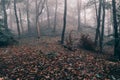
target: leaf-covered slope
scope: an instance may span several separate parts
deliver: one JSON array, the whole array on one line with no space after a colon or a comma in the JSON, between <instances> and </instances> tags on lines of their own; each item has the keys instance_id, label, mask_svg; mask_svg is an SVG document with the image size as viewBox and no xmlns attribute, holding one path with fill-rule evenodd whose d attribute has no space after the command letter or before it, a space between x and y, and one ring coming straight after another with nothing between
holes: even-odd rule
<instances>
[{"instance_id":1,"label":"leaf-covered slope","mask_svg":"<svg viewBox=\"0 0 120 80\"><path fill-rule=\"evenodd\" d=\"M54 41L52 40L48 40L49 41L53 41L51 42L46 42L47 40L45 41L41 42L42 40L40 42L41 45L33 46L22 45L20 46L14 46L6 48L1 48L0 51L0 76L1 78L5 78L9 80L11 79L27 80L25 79L34 80L112 80L120 78L119 74L120 72L120 63L118 62L111 62L106 60L106 55L92 53L88 51L82 50L81 49L74 52L69 51L65 49L60 45Z\"/></svg>"}]
</instances>

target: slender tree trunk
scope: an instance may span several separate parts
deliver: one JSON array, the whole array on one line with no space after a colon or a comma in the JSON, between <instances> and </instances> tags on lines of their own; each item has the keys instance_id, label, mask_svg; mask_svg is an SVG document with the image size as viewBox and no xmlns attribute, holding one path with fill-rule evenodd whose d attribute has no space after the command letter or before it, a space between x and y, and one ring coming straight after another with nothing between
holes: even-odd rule
<instances>
[{"instance_id":1,"label":"slender tree trunk","mask_svg":"<svg viewBox=\"0 0 120 80\"><path fill-rule=\"evenodd\" d=\"M120 59L120 51L118 45L119 47L119 42L118 29L117 21L116 14L116 1L114 0L112 0L113 12L113 17L114 31L114 36L115 40L114 49L114 56Z\"/></svg>"},{"instance_id":2,"label":"slender tree trunk","mask_svg":"<svg viewBox=\"0 0 120 80\"><path fill-rule=\"evenodd\" d=\"M30 25L29 14L29 0L27 0L27 7L26 5L27 11L27 22L28 32L29 36L31 31Z\"/></svg>"},{"instance_id":3,"label":"slender tree trunk","mask_svg":"<svg viewBox=\"0 0 120 80\"><path fill-rule=\"evenodd\" d=\"M57 0L56 1L55 11L54 22L54 26L53 30L54 34L56 31L56 27L57 21L56 22L57 18L57 12L58 4Z\"/></svg>"},{"instance_id":4,"label":"slender tree trunk","mask_svg":"<svg viewBox=\"0 0 120 80\"><path fill-rule=\"evenodd\" d=\"M5 0L1 0L3 10L4 14L4 26L7 31L8 31L8 24L7 19L8 21L7 16L7 14L5 4Z\"/></svg>"},{"instance_id":5,"label":"slender tree trunk","mask_svg":"<svg viewBox=\"0 0 120 80\"><path fill-rule=\"evenodd\" d=\"M80 22L81 16L81 0L77 0L77 4L78 14L78 31L82 30L81 29L80 27L81 25L81 20Z\"/></svg>"},{"instance_id":6,"label":"slender tree trunk","mask_svg":"<svg viewBox=\"0 0 120 80\"><path fill-rule=\"evenodd\" d=\"M104 36L104 32L105 20L105 2L107 1L103 0L103 9L102 22L102 28L100 38L100 52L103 52L103 46Z\"/></svg>"},{"instance_id":7,"label":"slender tree trunk","mask_svg":"<svg viewBox=\"0 0 120 80\"><path fill-rule=\"evenodd\" d=\"M109 21L110 14L108 9L107 16L106 15L107 19L107 35L111 34L110 33L110 19Z\"/></svg>"},{"instance_id":8,"label":"slender tree trunk","mask_svg":"<svg viewBox=\"0 0 120 80\"><path fill-rule=\"evenodd\" d=\"M64 0L64 15L63 22L64 20L63 25L63 29L61 37L61 44L64 44L65 33L66 29L66 24L67 12L67 0Z\"/></svg>"},{"instance_id":9,"label":"slender tree trunk","mask_svg":"<svg viewBox=\"0 0 120 80\"><path fill-rule=\"evenodd\" d=\"M40 21L42 24L44 21L44 15L42 15Z\"/></svg>"},{"instance_id":10,"label":"slender tree trunk","mask_svg":"<svg viewBox=\"0 0 120 80\"><path fill-rule=\"evenodd\" d=\"M20 22L21 29L21 33L24 33L24 30L23 25L21 12L20 7L19 10Z\"/></svg>"},{"instance_id":11,"label":"slender tree trunk","mask_svg":"<svg viewBox=\"0 0 120 80\"><path fill-rule=\"evenodd\" d=\"M10 7L10 12L9 21L9 25L12 30L13 28L13 20L12 9L11 11L12 7Z\"/></svg>"},{"instance_id":12,"label":"slender tree trunk","mask_svg":"<svg viewBox=\"0 0 120 80\"><path fill-rule=\"evenodd\" d=\"M86 26L86 9L84 5L84 23Z\"/></svg>"},{"instance_id":13,"label":"slender tree trunk","mask_svg":"<svg viewBox=\"0 0 120 80\"><path fill-rule=\"evenodd\" d=\"M35 6L36 10L35 23L36 29L37 37L40 38L40 32L39 27L40 29L39 20L39 16L41 15L44 8L45 0L42 0L38 2L38 0L35 0ZM41 9L40 10L40 8L41 8Z\"/></svg>"},{"instance_id":14,"label":"slender tree trunk","mask_svg":"<svg viewBox=\"0 0 120 80\"><path fill-rule=\"evenodd\" d=\"M98 20L98 14L97 9L98 11L97 6L96 2L97 4L96 0L94 0L95 2L95 10L96 16L96 20Z\"/></svg>"},{"instance_id":15,"label":"slender tree trunk","mask_svg":"<svg viewBox=\"0 0 120 80\"><path fill-rule=\"evenodd\" d=\"M119 31L118 29L120 35L120 13L118 15L117 13L118 25ZM120 4L120 0L119 0L118 4L119 2L118 6L119 5L117 9L118 11L116 12L120 12Z\"/></svg>"},{"instance_id":16,"label":"slender tree trunk","mask_svg":"<svg viewBox=\"0 0 120 80\"><path fill-rule=\"evenodd\" d=\"M19 21L17 13L16 4L16 0L14 0L14 9L16 20L17 28L18 34L18 38L20 38L21 34L20 32Z\"/></svg>"},{"instance_id":17,"label":"slender tree trunk","mask_svg":"<svg viewBox=\"0 0 120 80\"><path fill-rule=\"evenodd\" d=\"M97 20L97 26L95 38L95 45L98 45L98 41L100 36L100 29L101 17L101 12L102 0L99 0L99 10Z\"/></svg>"},{"instance_id":18,"label":"slender tree trunk","mask_svg":"<svg viewBox=\"0 0 120 80\"><path fill-rule=\"evenodd\" d=\"M35 24L37 36L39 39L39 35L38 26L38 9L37 0L35 0L36 12L36 19L35 17L36 21L35 19Z\"/></svg>"},{"instance_id":19,"label":"slender tree trunk","mask_svg":"<svg viewBox=\"0 0 120 80\"><path fill-rule=\"evenodd\" d=\"M46 4L47 16L48 23L48 27L50 27L50 20L49 11L48 0L46 0Z\"/></svg>"}]
</instances>

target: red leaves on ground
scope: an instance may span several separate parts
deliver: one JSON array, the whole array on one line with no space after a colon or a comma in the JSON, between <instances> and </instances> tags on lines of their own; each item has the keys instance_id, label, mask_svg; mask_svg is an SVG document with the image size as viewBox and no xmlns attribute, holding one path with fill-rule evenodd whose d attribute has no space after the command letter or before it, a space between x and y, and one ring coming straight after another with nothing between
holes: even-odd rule
<instances>
[{"instance_id":1,"label":"red leaves on ground","mask_svg":"<svg viewBox=\"0 0 120 80\"><path fill-rule=\"evenodd\" d=\"M80 50L79 50L75 52L68 51L61 47L60 45L56 44L52 45L54 44L49 43L46 48L44 48L46 47L41 45L36 47L37 46L16 46L2 49L4 48L1 48L0 51L0 79L7 78L5 79L26 80L26 79L33 80L109 80L120 79L119 72L120 74L120 62L112 62L105 60L100 54L96 54L98 55L86 51Z\"/></svg>"}]
</instances>

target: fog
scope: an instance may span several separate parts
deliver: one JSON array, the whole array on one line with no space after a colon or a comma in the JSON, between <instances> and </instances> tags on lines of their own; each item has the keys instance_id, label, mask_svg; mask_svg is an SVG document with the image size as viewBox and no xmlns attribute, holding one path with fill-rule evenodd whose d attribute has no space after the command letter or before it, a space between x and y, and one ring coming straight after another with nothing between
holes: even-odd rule
<instances>
[{"instance_id":1,"label":"fog","mask_svg":"<svg viewBox=\"0 0 120 80\"><path fill-rule=\"evenodd\" d=\"M40 31L41 35L45 33L46 35L49 34L52 29L53 29L54 25L55 12L56 2L55 0L48 0L47 3L47 7L45 3L43 3L44 8L43 8L42 12L39 17L39 23ZM80 5L81 6L80 11L80 18L81 28L85 28L85 26L88 27L93 27L91 28L93 33L94 32L93 29L95 30L95 29L97 25L96 23L95 8L93 4L89 5L89 0L81 0ZM66 32L68 32L72 30L77 30L78 24L78 17L77 0L68 0L67 3L67 19ZM23 27L24 28L20 27L21 31L22 34L26 34L23 32L26 32L28 30L27 15L27 0L22 0L24 1L17 2L17 12L19 20L20 20L20 16L22 20L22 24L20 21L19 23L21 26L21 23ZM58 34L61 34L62 29L63 25L63 21L64 7L64 0L58 0L57 2L56 23L56 28L58 32ZM11 0L9 6L6 11L7 11L8 19L9 28L15 33L17 34L16 19L14 13L14 8L13 1ZM31 35L34 34L35 27L36 11L36 5L35 0L28 0L29 2L29 18L30 22L29 22L31 30ZM107 29L108 23L109 23L111 22L107 20L109 20L106 16L106 22L105 23ZM42 3L38 3L40 2L40 0L38 0L37 3L38 4L39 4L39 9L40 10L42 6ZM108 16L110 17L109 10L106 10L106 14L109 14ZM87 29L91 32L88 28L85 29L80 29L86 32L86 29ZM49 23L48 20L48 16L49 18ZM105 31L108 31L106 28ZM48 31L49 32L44 32L44 31ZM110 24L108 25L111 26ZM106 32L105 34L107 34ZM21 13L21 16L20 15Z\"/></svg>"},{"instance_id":2,"label":"fog","mask_svg":"<svg viewBox=\"0 0 120 80\"><path fill-rule=\"evenodd\" d=\"M68 19L67 18L68 24L67 22L68 26L67 24L68 27L66 28L70 28L76 30L77 28L77 8L76 10L77 6L76 3L78 2L71 0L69 0L68 3L68 9L67 13ZM64 6L63 1L62 0L58 1L58 9L57 16L58 14L57 19L58 20L60 20L56 22L59 23L57 22L61 23L57 25L60 27L62 27L63 18ZM17 4L17 9L19 9L23 10L22 15L23 24L24 26L24 30L27 30L27 26L26 22L27 24L27 19L25 9L26 7L25 2L22 2ZM13 26L12 24L12 30L16 31L15 17L14 14L13 5L10 6L11 8L7 10L8 15L9 19L8 21L10 25L11 24L11 16L13 16L12 18L13 18L12 22ZM48 4L49 8L49 12L51 25L51 27L53 26L52 22L53 24L53 19L51 19L55 17L54 16L55 2L56 1L52 0L47 1L49 2ZM35 17L35 12L34 14L35 10L35 2L34 0L30 0L30 7L29 5L30 9L30 15L31 27L33 23L34 25L35 19L34 19ZM92 26L94 25L94 22L95 21L91 20L94 15L91 10L92 9L87 9L86 12L87 21L86 21L87 23L86 24L88 24ZM44 10L39 19L40 21L41 17L44 21L47 20L47 15L45 10ZM81 23L83 23L84 25L84 12L82 9L81 16ZM83 6L87 4L83 4L84 3L86 2L83 0L83 1L82 6L85 7ZM42 25L44 23L41 23L41 27ZM11 15L10 13L11 10ZM19 15L19 12L18 13ZM90 13L92 14L89 14ZM69 22L70 21L72 22Z\"/></svg>"},{"instance_id":3,"label":"fog","mask_svg":"<svg viewBox=\"0 0 120 80\"><path fill-rule=\"evenodd\" d=\"M0 0L0 80L120 80L120 0Z\"/></svg>"}]
</instances>

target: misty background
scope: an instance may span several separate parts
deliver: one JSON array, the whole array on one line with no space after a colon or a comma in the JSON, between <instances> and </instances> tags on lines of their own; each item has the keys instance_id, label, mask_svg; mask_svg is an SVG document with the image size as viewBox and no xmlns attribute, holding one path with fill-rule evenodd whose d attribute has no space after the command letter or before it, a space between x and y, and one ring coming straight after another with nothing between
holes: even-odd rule
<instances>
[{"instance_id":1,"label":"misty background","mask_svg":"<svg viewBox=\"0 0 120 80\"><path fill-rule=\"evenodd\" d=\"M81 31L85 33L95 33L97 23L96 25L96 22L95 9L94 5L89 2L89 0L81 0L80 5L80 23ZM44 7L41 14L40 15L38 21L39 19L39 25L40 35L53 35L52 31L54 27L55 19L54 21L55 17L56 0L47 0L47 5L45 2L43 5ZM77 4L77 0L68 0L67 7L67 18L66 33L68 33L72 30L76 30L77 32L78 22L78 17ZM27 17L27 0L23 0L19 2L17 2L17 11L18 17L20 21L19 20L21 34L23 35L27 35L28 26ZM64 0L58 0L57 3L56 20L56 35L60 35L62 30L63 24L62 26L63 22L64 4ZM31 30L30 36L35 35L35 28L36 4L36 0L28 0L29 12L29 24ZM17 34L16 19L14 13L14 7L13 0L10 0L6 12L7 10L8 20L9 29L11 29L13 33ZM110 34L112 32L111 19L111 14L109 9L106 9L105 31L105 35L108 34ZM40 7L41 9L42 4L41 2L39 9ZM38 0L38 2L37 4L39 4L40 0ZM21 21L20 19L21 16ZM48 18L49 16L49 20Z\"/></svg>"}]
</instances>

